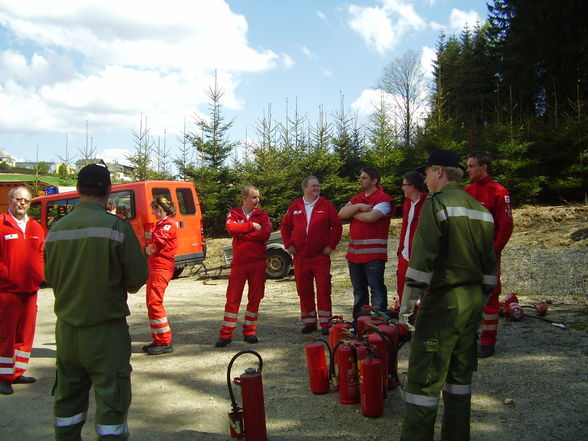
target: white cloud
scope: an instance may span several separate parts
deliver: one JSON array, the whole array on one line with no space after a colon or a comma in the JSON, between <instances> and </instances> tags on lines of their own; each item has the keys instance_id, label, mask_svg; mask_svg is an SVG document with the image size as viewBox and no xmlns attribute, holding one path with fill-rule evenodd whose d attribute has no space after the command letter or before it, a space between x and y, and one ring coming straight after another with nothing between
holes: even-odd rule
<instances>
[{"instance_id":1,"label":"white cloud","mask_svg":"<svg viewBox=\"0 0 588 441\"><path fill-rule=\"evenodd\" d=\"M352 5L348 6L348 12L350 16L348 23L350 27L360 35L367 45L370 48L382 55L397 46L403 36L412 30L417 30L422 29L426 26L424 21L415 11L413 5L404 0L382 0L382 7L367 7Z\"/></svg>"},{"instance_id":2,"label":"white cloud","mask_svg":"<svg viewBox=\"0 0 588 441\"><path fill-rule=\"evenodd\" d=\"M473 29L478 22L483 23L477 12L472 10L470 11L463 11L453 8L451 11L449 19L449 30L453 33L459 33L467 26L470 30Z\"/></svg>"},{"instance_id":3,"label":"white cloud","mask_svg":"<svg viewBox=\"0 0 588 441\"><path fill-rule=\"evenodd\" d=\"M317 10L317 17L318 15L319 19L324 20L326 19L326 15L320 10Z\"/></svg>"},{"instance_id":4,"label":"white cloud","mask_svg":"<svg viewBox=\"0 0 588 441\"><path fill-rule=\"evenodd\" d=\"M379 105L383 98L387 106L394 106L394 97L390 94L380 89L367 89L362 91L360 95L351 105L352 110L356 112L360 123L366 123Z\"/></svg>"},{"instance_id":5,"label":"white cloud","mask_svg":"<svg viewBox=\"0 0 588 441\"><path fill-rule=\"evenodd\" d=\"M421 60L421 64L423 72L424 72L425 78L429 79L433 79L433 72L434 68L433 63L437 56L435 50L435 49L425 46L422 49Z\"/></svg>"},{"instance_id":6,"label":"white cloud","mask_svg":"<svg viewBox=\"0 0 588 441\"><path fill-rule=\"evenodd\" d=\"M331 78L333 78L333 73L329 70L325 68L324 68L322 69L321 70L321 74L326 77Z\"/></svg>"},{"instance_id":7,"label":"white cloud","mask_svg":"<svg viewBox=\"0 0 588 441\"><path fill-rule=\"evenodd\" d=\"M242 74L278 68L290 69L295 62L287 53L278 54L268 49L251 47L247 40L248 25L245 17L231 11L225 0L212 0L197 2L190 0L173 0L173 4L152 0L87 0L82 2L71 0L54 0L50 2L19 2L0 0L0 26L10 35L5 44L8 48L0 53L0 130L61 131L65 133L83 130L88 119L95 128L129 129L134 127L140 113L149 116L155 130L181 131L183 117L209 102L204 90L214 82L214 71L218 70L218 83L224 92L222 104L231 109L240 108L243 104L234 93Z\"/></svg>"},{"instance_id":8,"label":"white cloud","mask_svg":"<svg viewBox=\"0 0 588 441\"><path fill-rule=\"evenodd\" d=\"M300 49L305 56L310 59L315 60L318 58L309 48L305 46L301 46Z\"/></svg>"}]
</instances>

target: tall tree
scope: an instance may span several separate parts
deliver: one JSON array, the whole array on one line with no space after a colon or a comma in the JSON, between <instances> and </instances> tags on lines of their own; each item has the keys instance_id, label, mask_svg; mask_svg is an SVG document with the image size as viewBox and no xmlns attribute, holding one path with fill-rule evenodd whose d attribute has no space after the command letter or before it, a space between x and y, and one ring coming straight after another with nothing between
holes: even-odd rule
<instances>
[{"instance_id":1,"label":"tall tree","mask_svg":"<svg viewBox=\"0 0 588 441\"><path fill-rule=\"evenodd\" d=\"M404 146L409 147L414 146L414 138L419 116L426 103L427 91L427 86L423 70L420 59L417 53L413 51L408 51L400 58L395 59L384 68L384 73L376 86L392 95L395 99L397 103L397 110L400 116L401 124L401 129Z\"/></svg>"},{"instance_id":2,"label":"tall tree","mask_svg":"<svg viewBox=\"0 0 588 441\"><path fill-rule=\"evenodd\" d=\"M234 119L227 123L224 122L221 100L225 92L218 86L217 75L215 70L214 85L209 87L205 92L210 100L209 105L209 114L207 118L197 116L195 122L198 130L192 134L192 141L201 158L203 166L215 168L219 168L225 165L225 161L237 143L230 141L228 133L234 122Z\"/></svg>"},{"instance_id":3,"label":"tall tree","mask_svg":"<svg viewBox=\"0 0 588 441\"><path fill-rule=\"evenodd\" d=\"M132 131L132 136L135 147L135 153L125 156L133 168L132 176L133 180L140 181L152 179L154 173L151 166L153 150L155 142L150 133L150 129L148 126L147 116L145 116L145 120L143 122L143 116L141 113L139 129L138 131Z\"/></svg>"}]
</instances>

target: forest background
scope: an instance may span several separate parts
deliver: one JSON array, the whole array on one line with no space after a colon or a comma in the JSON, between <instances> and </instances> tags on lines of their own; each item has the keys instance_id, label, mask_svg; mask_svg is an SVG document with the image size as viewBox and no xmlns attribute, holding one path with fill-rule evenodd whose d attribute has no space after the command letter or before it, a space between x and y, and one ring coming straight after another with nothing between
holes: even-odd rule
<instances>
[{"instance_id":1,"label":"forest background","mask_svg":"<svg viewBox=\"0 0 588 441\"><path fill-rule=\"evenodd\" d=\"M151 135L146 117L133 135L135 152L127 158L135 170L133 179L172 179L171 165L175 165L180 178L194 181L199 194L207 236L223 236L226 210L238 203L242 185L252 184L260 189L263 208L269 212L273 224L277 226L291 201L301 195L300 181L308 175L316 175L321 183L321 194L340 208L358 191L357 177L362 166L376 167L382 174L382 186L397 202L402 200L401 184L403 174L424 162L431 151L441 148L454 150L466 161L469 152L482 150L495 157L490 174L509 189L514 206L525 204L587 202L588 174L588 113L586 98L588 91L588 1L562 0L556 3L546 0L495 0L488 3L488 21L458 35L440 35L435 49L434 80L431 85L426 81L418 54L409 51L386 66L377 85L383 95L366 125L359 125L356 117L345 105L342 90L339 109L331 111L320 109L318 121L312 121L294 105L292 111L287 107L284 120L274 121L270 104L255 124L255 137L239 142L230 139L229 132L234 122L225 120L222 106L223 88L217 83L206 91L210 100L207 118L196 118L192 129L185 127L179 139L179 156L172 158L167 147ZM60 158L64 165L58 172L64 183L72 179L67 158ZM91 160L95 152L87 148L81 152L82 159Z\"/></svg>"}]
</instances>

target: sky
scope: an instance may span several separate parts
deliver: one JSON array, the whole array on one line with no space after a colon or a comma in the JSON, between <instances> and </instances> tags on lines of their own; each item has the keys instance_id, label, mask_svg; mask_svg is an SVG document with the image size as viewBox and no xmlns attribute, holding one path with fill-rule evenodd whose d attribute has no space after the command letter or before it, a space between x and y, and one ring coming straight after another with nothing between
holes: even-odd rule
<instances>
[{"instance_id":1,"label":"sky","mask_svg":"<svg viewBox=\"0 0 588 441\"><path fill-rule=\"evenodd\" d=\"M138 132L142 123L154 138L165 144L173 158L178 155L182 130L196 131L195 118L207 116L210 102L206 92L214 83L215 73L223 96L221 102L226 122L232 121L231 140L255 139L256 125L270 111L274 121L283 121L287 112L291 117L295 109L311 123L318 121L321 105L328 120L342 105L365 123L381 95L375 88L387 65L411 50L419 54L426 75L431 78L431 61L441 32L459 35L466 26L473 27L487 18L486 0L356 0L348 2L332 0L113 0L0 0L0 146L20 161L60 161L64 156L79 160L81 148L92 147L103 160L123 162L134 150L133 132Z\"/></svg>"}]
</instances>

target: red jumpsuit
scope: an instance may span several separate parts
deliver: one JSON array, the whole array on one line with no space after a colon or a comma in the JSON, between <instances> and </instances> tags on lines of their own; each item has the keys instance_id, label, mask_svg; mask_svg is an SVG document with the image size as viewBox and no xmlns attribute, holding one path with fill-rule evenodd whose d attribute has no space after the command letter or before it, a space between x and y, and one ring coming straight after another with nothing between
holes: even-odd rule
<instances>
[{"instance_id":1,"label":"red jumpsuit","mask_svg":"<svg viewBox=\"0 0 588 441\"><path fill-rule=\"evenodd\" d=\"M151 243L157 251L148 258L149 272L149 277L147 281L146 292L146 300L153 343L160 346L170 345L172 338L172 332L168 322L166 311L163 305L163 299L165 291L173 275L175 269L174 260L178 245L177 234L177 223L171 218L167 217L157 222L151 236Z\"/></svg>"},{"instance_id":2,"label":"red jumpsuit","mask_svg":"<svg viewBox=\"0 0 588 441\"><path fill-rule=\"evenodd\" d=\"M490 211L493 217L494 223L494 246L497 259L500 265L502 251L511 236L513 229L513 223L512 212L509 194L505 187L493 180L489 174L485 178L475 181L463 189L475 198ZM498 282L483 310L482 332L480 340L480 344L486 346L494 346L496 342L499 308L499 297L501 290L500 273L499 273Z\"/></svg>"},{"instance_id":3,"label":"red jumpsuit","mask_svg":"<svg viewBox=\"0 0 588 441\"><path fill-rule=\"evenodd\" d=\"M413 218L410 226L410 230L408 232L408 217L412 202L410 199L406 198L403 205L403 217L399 245L397 251L398 262L397 275L397 292L399 297L398 302L398 307L401 303L404 289L406 274L408 267L408 261L403 255L406 234L409 234L408 256L410 257L413 240L414 235L415 235L423 205L428 195L428 192L423 192L415 204Z\"/></svg>"},{"instance_id":4,"label":"red jumpsuit","mask_svg":"<svg viewBox=\"0 0 588 441\"><path fill-rule=\"evenodd\" d=\"M44 278L43 265L44 234L42 228L32 217L28 217L24 234L19 227L14 217L9 213L0 214L0 382L12 382L24 374L27 368L33 344L37 311L37 292Z\"/></svg>"},{"instance_id":5,"label":"red jumpsuit","mask_svg":"<svg viewBox=\"0 0 588 441\"><path fill-rule=\"evenodd\" d=\"M245 284L248 283L248 302L243 323L243 328L242 332L244 336L252 336L256 334L257 320L259 305L264 296L266 257L266 243L271 233L271 225L268 214L264 211L256 208L250 214L249 219L244 213L242 207L237 207L229 211L226 221L227 232L233 237L233 257L227 290L223 324L220 330L220 337L224 339L230 339L236 327L239 309ZM261 224L261 229L256 231L252 223Z\"/></svg>"},{"instance_id":6,"label":"red jumpsuit","mask_svg":"<svg viewBox=\"0 0 588 441\"><path fill-rule=\"evenodd\" d=\"M337 211L331 202L319 196L315 203L308 223L304 199L300 198L295 200L290 206L281 223L280 229L285 248L295 245L294 263L295 279L301 307L301 319L305 326L317 326L317 306L319 320L321 328L329 328L329 318L332 314L331 305L331 257L321 253L327 246L334 250L341 238L342 230L342 225ZM315 297L313 279L316 283L317 301L315 306Z\"/></svg>"}]
</instances>

